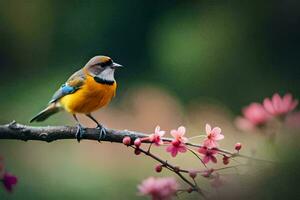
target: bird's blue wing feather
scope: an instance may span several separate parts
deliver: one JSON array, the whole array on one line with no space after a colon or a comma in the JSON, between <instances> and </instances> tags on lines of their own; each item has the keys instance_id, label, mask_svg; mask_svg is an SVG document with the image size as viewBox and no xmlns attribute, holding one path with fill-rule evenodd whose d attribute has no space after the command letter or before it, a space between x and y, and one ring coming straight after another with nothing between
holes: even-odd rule
<instances>
[{"instance_id":1,"label":"bird's blue wing feather","mask_svg":"<svg viewBox=\"0 0 300 200\"><path fill-rule=\"evenodd\" d=\"M64 84L63 84L60 89L63 94L68 94L72 93L77 89L75 87Z\"/></svg>"},{"instance_id":2,"label":"bird's blue wing feather","mask_svg":"<svg viewBox=\"0 0 300 200\"><path fill-rule=\"evenodd\" d=\"M85 75L82 70L79 70L70 77L67 82L60 87L55 93L49 103L53 103L60 99L61 98L69 94L71 94L75 92L79 89L80 89L82 85L83 85L86 78Z\"/></svg>"}]
</instances>

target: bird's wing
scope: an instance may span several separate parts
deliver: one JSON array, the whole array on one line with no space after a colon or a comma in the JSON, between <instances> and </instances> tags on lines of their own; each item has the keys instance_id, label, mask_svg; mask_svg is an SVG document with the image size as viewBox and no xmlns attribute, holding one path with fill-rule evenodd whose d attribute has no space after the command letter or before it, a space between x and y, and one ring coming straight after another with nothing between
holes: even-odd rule
<instances>
[{"instance_id":1,"label":"bird's wing","mask_svg":"<svg viewBox=\"0 0 300 200\"><path fill-rule=\"evenodd\" d=\"M52 98L49 103L49 104L53 103L57 101L63 97L69 94L71 94L75 92L79 89L81 88L81 87L84 83L86 79L86 76L82 69L73 74L67 81L67 82L60 87L54 94Z\"/></svg>"}]
</instances>

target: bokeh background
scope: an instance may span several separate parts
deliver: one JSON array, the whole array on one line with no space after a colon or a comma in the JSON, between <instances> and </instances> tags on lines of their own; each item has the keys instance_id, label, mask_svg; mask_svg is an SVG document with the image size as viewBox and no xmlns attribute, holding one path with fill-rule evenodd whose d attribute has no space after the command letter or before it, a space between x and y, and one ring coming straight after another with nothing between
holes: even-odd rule
<instances>
[{"instance_id":1,"label":"bokeh background","mask_svg":"<svg viewBox=\"0 0 300 200\"><path fill-rule=\"evenodd\" d=\"M127 129L148 132L152 132L155 126L159 123L166 131L184 124L188 129L188 137L204 132L205 123L221 126L226 137L222 146L231 150L236 140L247 144L244 153L250 153L254 149L264 149L256 153L267 158L274 156L274 151L266 147L261 136L243 134L236 130L232 122L243 106L253 101L259 101L275 92L292 92L298 99L300 92L300 2L295 0L273 1L205 1L195 0L177 1L105 0L101 1L15 0L0 0L0 111L0 124L8 123L13 120L27 124L31 117L43 108L51 97L53 93L72 73L80 68L94 55L108 55L127 68L117 72L116 77L119 84L117 95L110 106L96 113L97 118L110 128ZM74 141L61 141L49 144L38 142L0 141L0 154L5 157L7 168L19 177L19 184L11 195L0 190L0 199L143 199L137 195L136 186L142 179L152 175L160 176L168 173L156 175L153 171L154 162L147 158L135 156L130 149L118 144L100 144L90 141L83 141L79 144ZM280 154L293 164L281 166L270 176L251 187L246 182L241 193L244 198L271 198L289 195L300 197L294 189L299 184L296 180L299 175L299 161L294 161L299 148L293 147L293 154L288 151ZM51 125L74 124L72 118L65 113L61 113L38 125ZM181 156L173 162L195 164L195 160L190 156ZM88 127L93 125L84 118L80 118ZM194 198L198 197L182 195L181 199ZM275 177L282 177L280 181L274 182ZM258 177L246 177L250 181Z\"/></svg>"}]
</instances>

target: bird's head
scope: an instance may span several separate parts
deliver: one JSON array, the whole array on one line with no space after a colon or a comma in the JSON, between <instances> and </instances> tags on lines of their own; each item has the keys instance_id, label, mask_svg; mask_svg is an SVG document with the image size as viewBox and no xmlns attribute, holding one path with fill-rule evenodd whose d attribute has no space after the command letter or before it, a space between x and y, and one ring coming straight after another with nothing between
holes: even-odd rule
<instances>
[{"instance_id":1,"label":"bird's head","mask_svg":"<svg viewBox=\"0 0 300 200\"><path fill-rule=\"evenodd\" d=\"M110 57L106 56L96 56L92 58L91 58L85 66L85 68L87 71L91 76L99 78L103 80L110 81L114 81L114 73L115 69L123 67L123 66L117 63L113 62L113 61Z\"/></svg>"}]
</instances>

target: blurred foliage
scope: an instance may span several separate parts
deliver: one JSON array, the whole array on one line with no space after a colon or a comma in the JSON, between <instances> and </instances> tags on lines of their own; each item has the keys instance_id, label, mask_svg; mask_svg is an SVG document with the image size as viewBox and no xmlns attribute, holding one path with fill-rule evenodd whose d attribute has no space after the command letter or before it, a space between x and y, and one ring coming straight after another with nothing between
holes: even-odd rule
<instances>
[{"instance_id":1,"label":"blurred foliage","mask_svg":"<svg viewBox=\"0 0 300 200\"><path fill-rule=\"evenodd\" d=\"M283 93L289 91L299 98L300 88L299 48L300 44L300 2L295 0L277 1L205 1L196 0L178 1L174 0L164 1L117 0L109 1L82 1L34 0L30 1L14 0L0 0L0 65L1 111L0 122L5 123L13 119L25 123L46 104L53 93L68 77L72 73L84 65L92 56L102 54L111 56L115 61L124 65L126 69L120 71L116 74L119 85L117 98L113 102L113 110L104 111L104 116L114 113L106 119L106 124L117 127L149 131L159 122L170 128L185 122L194 124L192 130L199 130L198 119L203 120L202 125L209 120L210 112L198 116L196 106L204 102L214 103L227 119L233 118L231 112L238 113L241 107L252 101L259 101L277 91ZM20 176L20 184L13 197L17 199L83 199L118 199L125 196L129 199L140 198L135 196L135 185L146 173L151 174L153 163L144 163L146 159L139 159L144 172L136 176L126 173L134 169L132 165L124 167L124 176L118 177L119 171L106 171L115 165L119 166L118 159L125 156L118 156L113 163L94 163L93 170L87 172L88 163L85 167L76 166L81 162L79 157L68 160L69 156L84 156L88 148L78 151L74 145L50 144L46 148L44 144L0 141L0 152L5 156L10 169ZM160 94L147 89L148 85L158 87L171 96L154 99ZM58 124L67 115L59 114L43 124ZM216 118L216 123L224 124L224 119ZM61 150L48 154L59 145ZM98 151L112 147L97 147ZM1 192L0 197L11 198ZM102 152L97 159L107 156ZM187 117L183 114L191 115L198 118ZM76 155L67 149L76 150ZM119 150L111 159L124 150ZM137 87L140 92L134 92ZM121 113L121 117L114 118Z\"/></svg>"},{"instance_id":2,"label":"blurred foliage","mask_svg":"<svg viewBox=\"0 0 300 200\"><path fill-rule=\"evenodd\" d=\"M285 1L253 1L249 2L229 1L145 1L131 0L130 3L118 0L112 1L22 1L14 0L8 1L2 0L0 5L1 41L0 52L1 78L0 82L2 90L1 99L3 108L11 104L12 100L28 95L34 99L33 94L38 94L42 102L46 101L60 84L73 72L84 65L90 57L100 54L109 55L128 68L117 75L120 87L120 93L124 93L126 88L132 85L139 85L145 82L162 86L173 92L185 102L197 98L209 97L218 100L237 112L240 107L254 100L260 100L265 96L277 91L283 92L290 91L297 95L299 94L300 75L299 64L299 2L291 0Z\"/></svg>"}]
</instances>

